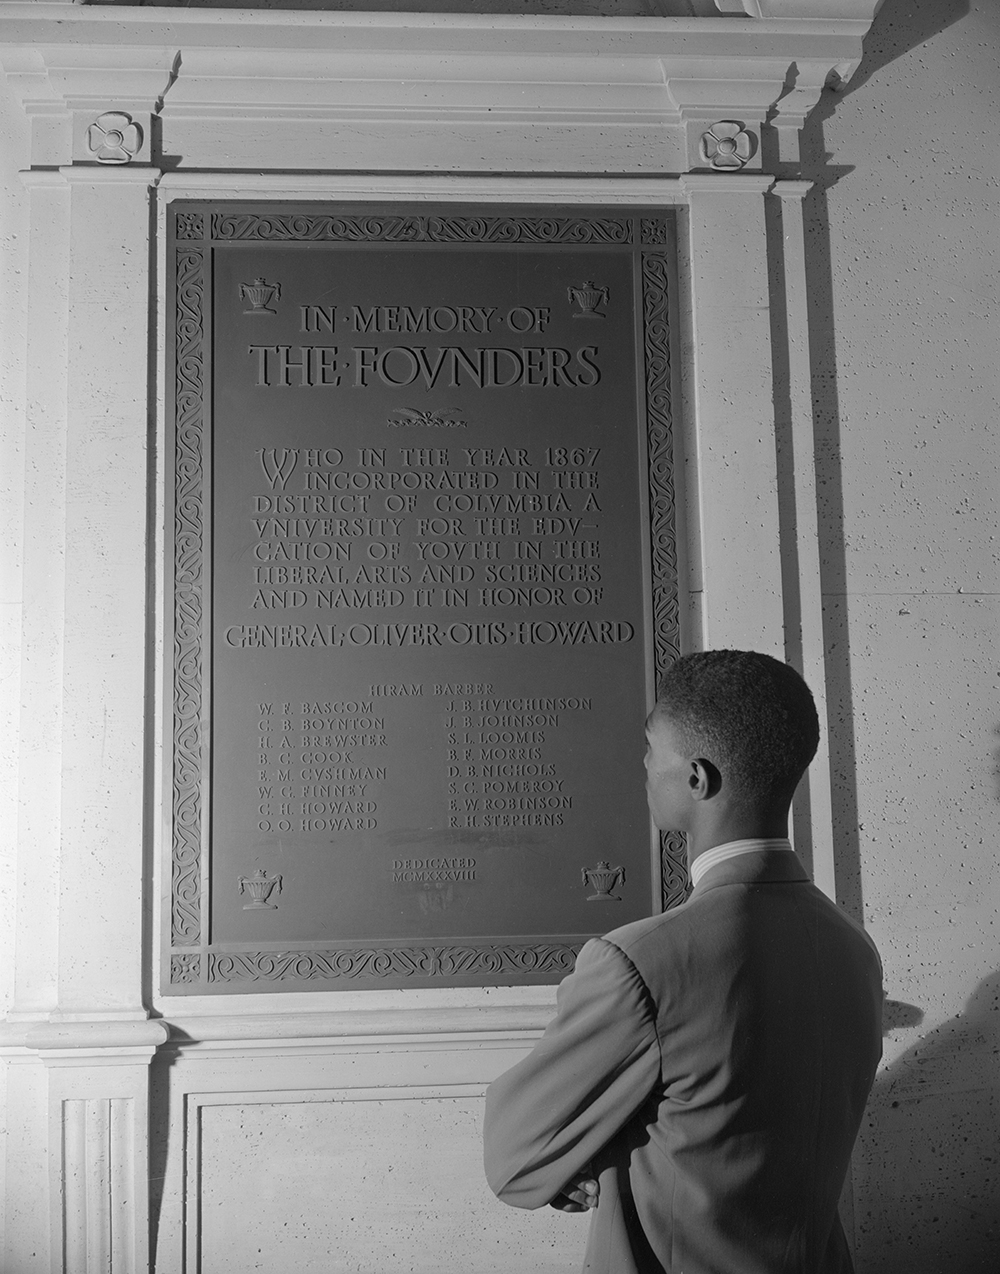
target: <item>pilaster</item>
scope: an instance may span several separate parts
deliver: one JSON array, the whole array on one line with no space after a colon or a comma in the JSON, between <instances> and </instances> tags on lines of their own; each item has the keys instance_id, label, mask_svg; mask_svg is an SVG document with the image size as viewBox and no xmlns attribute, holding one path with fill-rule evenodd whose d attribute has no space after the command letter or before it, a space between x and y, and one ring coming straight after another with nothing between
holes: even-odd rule
<instances>
[{"instance_id":1,"label":"pilaster","mask_svg":"<svg viewBox=\"0 0 1000 1274\"><path fill-rule=\"evenodd\" d=\"M66 439L65 569L62 816L65 848L60 877L59 1015L144 1016L141 988L146 607L147 453L149 373L150 188L160 174L150 168L62 168L70 192Z\"/></svg>"},{"instance_id":2,"label":"pilaster","mask_svg":"<svg viewBox=\"0 0 1000 1274\"><path fill-rule=\"evenodd\" d=\"M147 453L149 370L150 189L159 170L97 163L25 173L30 193L27 513L21 850L17 902L17 962L14 1003L0 1041L10 1065L11 1130L4 1269L130 1272L146 1268L149 1061L166 1028L148 1021L143 999L144 770L147 582Z\"/></svg>"},{"instance_id":3,"label":"pilaster","mask_svg":"<svg viewBox=\"0 0 1000 1274\"><path fill-rule=\"evenodd\" d=\"M28 410L30 447L26 485L25 687L22 838L33 850L22 855L18 908L19 955L12 1020L30 1021L52 1014L63 1017L142 1017L143 762L146 617L146 482L149 351L149 189L157 170L92 167L27 173L31 197Z\"/></svg>"},{"instance_id":4,"label":"pilaster","mask_svg":"<svg viewBox=\"0 0 1000 1274\"><path fill-rule=\"evenodd\" d=\"M43 1026L30 1033L28 1043L36 1049L46 1071L49 1138L51 1233L62 1235L62 1250L51 1253L53 1274L89 1274L97 1269L112 1274L127 1274L148 1268L148 1067L155 1048L166 1040L167 1031L159 1022Z\"/></svg>"},{"instance_id":5,"label":"pilaster","mask_svg":"<svg viewBox=\"0 0 1000 1274\"><path fill-rule=\"evenodd\" d=\"M65 566L65 528L62 508L66 477L66 438L69 247L69 190L57 172L41 171L24 174L29 202L27 313L25 317L28 357L25 388L24 582L22 600L22 685L18 876L13 1016L32 1019L55 1009L57 996L58 909L50 904L58 891L61 830L60 800L63 714L63 658ZM45 800L32 799L45 792Z\"/></svg>"},{"instance_id":6,"label":"pilaster","mask_svg":"<svg viewBox=\"0 0 1000 1274\"><path fill-rule=\"evenodd\" d=\"M702 607L703 646L748 648L783 657L784 649L777 482L772 391L768 268L764 218L764 196L774 180L766 175L686 174L680 184L688 197L693 381Z\"/></svg>"}]
</instances>

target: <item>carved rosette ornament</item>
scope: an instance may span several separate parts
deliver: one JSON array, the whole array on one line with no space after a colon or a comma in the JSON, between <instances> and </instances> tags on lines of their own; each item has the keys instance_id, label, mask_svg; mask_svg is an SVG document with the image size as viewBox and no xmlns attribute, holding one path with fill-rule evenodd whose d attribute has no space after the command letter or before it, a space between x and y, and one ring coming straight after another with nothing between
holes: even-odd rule
<instances>
[{"instance_id":1,"label":"carved rosette ornament","mask_svg":"<svg viewBox=\"0 0 1000 1274\"><path fill-rule=\"evenodd\" d=\"M87 129L87 149L101 164L128 164L142 146L142 131L127 113L113 111L104 113Z\"/></svg>"},{"instance_id":2,"label":"carved rosette ornament","mask_svg":"<svg viewBox=\"0 0 1000 1274\"><path fill-rule=\"evenodd\" d=\"M195 984L201 979L201 953L178 953L171 956L171 982L177 984Z\"/></svg>"},{"instance_id":3,"label":"carved rosette ornament","mask_svg":"<svg viewBox=\"0 0 1000 1274\"><path fill-rule=\"evenodd\" d=\"M204 238L205 219L200 213L178 213L175 220L175 232L177 240L200 240Z\"/></svg>"},{"instance_id":4,"label":"carved rosette ornament","mask_svg":"<svg viewBox=\"0 0 1000 1274\"><path fill-rule=\"evenodd\" d=\"M711 126L701 137L700 150L702 160L713 168L719 170L737 170L745 166L755 152L757 139L741 125L734 121L719 121Z\"/></svg>"}]
</instances>

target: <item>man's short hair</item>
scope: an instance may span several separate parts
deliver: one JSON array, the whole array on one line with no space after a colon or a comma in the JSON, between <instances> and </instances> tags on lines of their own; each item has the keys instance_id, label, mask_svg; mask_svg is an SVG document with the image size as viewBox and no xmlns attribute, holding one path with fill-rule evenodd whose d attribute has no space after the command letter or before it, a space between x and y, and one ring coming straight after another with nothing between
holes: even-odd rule
<instances>
[{"instance_id":1,"label":"man's short hair","mask_svg":"<svg viewBox=\"0 0 1000 1274\"><path fill-rule=\"evenodd\" d=\"M789 796L817 751L820 727L812 695L803 678L791 667L758 651L720 650L691 654L677 660L664 675L654 716L665 715L679 731L688 754L713 761L736 798L757 803Z\"/></svg>"}]
</instances>

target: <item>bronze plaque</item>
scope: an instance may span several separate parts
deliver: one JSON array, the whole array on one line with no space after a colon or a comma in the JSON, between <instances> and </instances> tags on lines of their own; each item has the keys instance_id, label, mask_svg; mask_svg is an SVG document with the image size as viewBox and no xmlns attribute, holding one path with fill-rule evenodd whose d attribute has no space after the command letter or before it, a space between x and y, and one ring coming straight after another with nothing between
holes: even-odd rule
<instances>
[{"instance_id":1,"label":"bronze plaque","mask_svg":"<svg viewBox=\"0 0 1000 1274\"><path fill-rule=\"evenodd\" d=\"M587 937L658 910L681 885L677 847L662 860L645 805L642 726L657 672L676 652L667 297L669 225L665 214L595 211L173 203L169 249L174 441L173 842L168 990L218 992L558 981Z\"/></svg>"}]
</instances>

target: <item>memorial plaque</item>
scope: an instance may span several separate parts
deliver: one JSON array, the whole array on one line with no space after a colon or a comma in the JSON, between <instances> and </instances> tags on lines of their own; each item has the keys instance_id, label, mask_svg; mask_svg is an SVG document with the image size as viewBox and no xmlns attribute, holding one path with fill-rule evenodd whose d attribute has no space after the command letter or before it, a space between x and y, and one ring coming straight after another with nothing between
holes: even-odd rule
<instances>
[{"instance_id":1,"label":"memorial plaque","mask_svg":"<svg viewBox=\"0 0 1000 1274\"><path fill-rule=\"evenodd\" d=\"M669 398L668 293L670 226L665 212L209 204L172 204L168 256L173 439L173 839L167 989L174 993L557 982L586 938L659 910L683 889L680 847L652 833L644 793L642 724L658 673L677 652Z\"/></svg>"}]
</instances>

